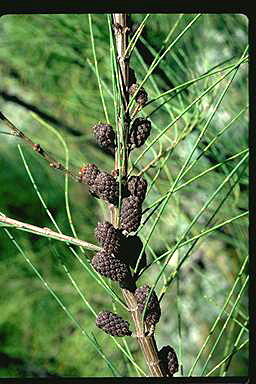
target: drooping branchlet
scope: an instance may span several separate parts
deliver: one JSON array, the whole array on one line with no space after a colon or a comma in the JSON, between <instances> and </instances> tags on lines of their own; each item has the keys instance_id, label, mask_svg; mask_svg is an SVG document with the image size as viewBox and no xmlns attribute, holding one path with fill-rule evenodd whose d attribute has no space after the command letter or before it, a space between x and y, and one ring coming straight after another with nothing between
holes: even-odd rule
<instances>
[{"instance_id":1,"label":"drooping branchlet","mask_svg":"<svg viewBox=\"0 0 256 384\"><path fill-rule=\"evenodd\" d=\"M124 336L129 336L133 333L129 330L129 325L128 321L124 320L121 316L113 313L109 311L101 311L98 315L96 319L96 325L107 333L113 336L123 337Z\"/></svg>"},{"instance_id":2,"label":"drooping branchlet","mask_svg":"<svg viewBox=\"0 0 256 384\"><path fill-rule=\"evenodd\" d=\"M91 263L94 268L98 272L102 275L109 278L114 281L123 282L131 280L131 273L129 267L122 261L118 258L108 253L103 249L101 251L97 252L93 258Z\"/></svg>"},{"instance_id":3,"label":"drooping branchlet","mask_svg":"<svg viewBox=\"0 0 256 384\"><path fill-rule=\"evenodd\" d=\"M155 325L159 320L161 315L161 311L158 299L155 292L153 291L150 296L145 313L145 323L149 326L155 326ZM145 284L144 285L136 289L135 294L135 295L138 305L140 312L143 313L145 304L149 295L151 288L149 285Z\"/></svg>"},{"instance_id":4,"label":"drooping branchlet","mask_svg":"<svg viewBox=\"0 0 256 384\"><path fill-rule=\"evenodd\" d=\"M172 377L178 370L179 365L177 356L174 350L171 346L167 345L168 346L163 346L159 352L158 351L158 356L160 361L160 365L161 369L165 376L170 377Z\"/></svg>"},{"instance_id":5,"label":"drooping branchlet","mask_svg":"<svg viewBox=\"0 0 256 384\"><path fill-rule=\"evenodd\" d=\"M121 213L121 228L122 230L127 232L128 233L137 230L140 224L142 215L142 205L140 201L136 196L130 195L122 200Z\"/></svg>"},{"instance_id":6,"label":"drooping branchlet","mask_svg":"<svg viewBox=\"0 0 256 384\"><path fill-rule=\"evenodd\" d=\"M109 124L97 123L99 124L94 125L93 127L93 131L95 135L97 143L104 149L113 148L115 147L115 133L112 126Z\"/></svg>"},{"instance_id":7,"label":"drooping branchlet","mask_svg":"<svg viewBox=\"0 0 256 384\"><path fill-rule=\"evenodd\" d=\"M132 124L131 129L129 136L129 142L133 147L137 147L137 148L143 145L148 137L149 137L151 129L151 122L148 120L141 117L137 117Z\"/></svg>"}]
</instances>

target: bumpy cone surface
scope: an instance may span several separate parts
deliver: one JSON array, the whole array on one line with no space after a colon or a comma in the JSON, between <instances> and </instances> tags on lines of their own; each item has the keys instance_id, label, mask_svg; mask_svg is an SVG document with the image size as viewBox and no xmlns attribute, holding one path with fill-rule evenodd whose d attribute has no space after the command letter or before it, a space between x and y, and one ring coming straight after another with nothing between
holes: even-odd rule
<instances>
[{"instance_id":1,"label":"bumpy cone surface","mask_svg":"<svg viewBox=\"0 0 256 384\"><path fill-rule=\"evenodd\" d=\"M132 144L136 147L139 147L143 145L148 137L149 137L151 129L151 123L149 120L139 117L134 120L134 121L132 125L130 134L129 139L130 144Z\"/></svg>"},{"instance_id":2,"label":"bumpy cone surface","mask_svg":"<svg viewBox=\"0 0 256 384\"><path fill-rule=\"evenodd\" d=\"M146 103L148 99L148 97L147 93L143 87L141 87L135 97L136 102L142 106L144 106ZM139 87L139 85L134 83L129 87L129 92L132 97L136 92Z\"/></svg>"},{"instance_id":3,"label":"bumpy cone surface","mask_svg":"<svg viewBox=\"0 0 256 384\"><path fill-rule=\"evenodd\" d=\"M132 195L130 195L130 196L123 199L121 209L121 229L127 231L128 233L137 230L140 224L142 215L142 206L138 198Z\"/></svg>"},{"instance_id":4,"label":"bumpy cone surface","mask_svg":"<svg viewBox=\"0 0 256 384\"><path fill-rule=\"evenodd\" d=\"M129 85L129 90L128 90L130 95L133 96L137 90L138 88L138 84L134 83L131 83L130 87Z\"/></svg>"},{"instance_id":5,"label":"bumpy cone surface","mask_svg":"<svg viewBox=\"0 0 256 384\"><path fill-rule=\"evenodd\" d=\"M153 325L155 325L159 320L161 315L161 311L157 296L156 295L154 291L153 291L148 302L147 307L145 314L145 321L148 326ZM144 311L144 306L146 302L148 296L151 289L151 287L146 284L136 289L135 294L139 309L141 313Z\"/></svg>"},{"instance_id":6,"label":"bumpy cone surface","mask_svg":"<svg viewBox=\"0 0 256 384\"><path fill-rule=\"evenodd\" d=\"M161 369L165 375L171 377L172 375L178 371L178 367L179 367L178 363L178 359L176 354L174 350L171 346L168 345L161 348L162 349L158 352L158 356L160 361L160 365Z\"/></svg>"},{"instance_id":7,"label":"bumpy cone surface","mask_svg":"<svg viewBox=\"0 0 256 384\"><path fill-rule=\"evenodd\" d=\"M107 221L105 221L101 223L98 223L96 228L95 231L96 238L100 244L108 254L113 254L116 256L119 254L120 248L121 232L117 229L110 223Z\"/></svg>"},{"instance_id":8,"label":"bumpy cone surface","mask_svg":"<svg viewBox=\"0 0 256 384\"><path fill-rule=\"evenodd\" d=\"M129 336L133 333L129 330L129 323L120 316L109 311L101 311L98 315L96 319L96 325L107 333L113 336L118 336L120 337L125 336Z\"/></svg>"},{"instance_id":9,"label":"bumpy cone surface","mask_svg":"<svg viewBox=\"0 0 256 384\"><path fill-rule=\"evenodd\" d=\"M125 236L122 237L120 254L122 258L122 260L134 269L135 269L139 256L143 247L143 244L140 238L136 235L135 236L123 237ZM146 266L146 254L144 251L141 257L137 271L139 271Z\"/></svg>"},{"instance_id":10,"label":"bumpy cone surface","mask_svg":"<svg viewBox=\"0 0 256 384\"><path fill-rule=\"evenodd\" d=\"M82 167L80 170L80 174L81 180L87 184L88 186L92 186L95 184L95 180L100 171L95 164L89 164L85 167Z\"/></svg>"},{"instance_id":11,"label":"bumpy cone surface","mask_svg":"<svg viewBox=\"0 0 256 384\"><path fill-rule=\"evenodd\" d=\"M141 203L144 201L147 189L147 184L146 180L139 176L131 176L128 181L128 182L127 186L128 190L132 195L137 197Z\"/></svg>"},{"instance_id":12,"label":"bumpy cone surface","mask_svg":"<svg viewBox=\"0 0 256 384\"><path fill-rule=\"evenodd\" d=\"M118 195L119 187L114 177L106 172L100 172L97 176L95 182L96 194L102 199L107 201L112 204L117 205L118 203Z\"/></svg>"},{"instance_id":13,"label":"bumpy cone surface","mask_svg":"<svg viewBox=\"0 0 256 384\"><path fill-rule=\"evenodd\" d=\"M89 191L93 196L98 198L95 182L96 177L100 174L100 171L95 164L89 164L85 167L82 167L80 170L80 175L81 181L86 183L88 186Z\"/></svg>"},{"instance_id":14,"label":"bumpy cone surface","mask_svg":"<svg viewBox=\"0 0 256 384\"><path fill-rule=\"evenodd\" d=\"M115 257L110 254L108 254L104 249L95 254L95 255L92 260L92 265L95 269L98 272L102 275L111 279L112 280L120 282L125 281L127 281L131 279L131 273L129 267L123 262L118 258Z\"/></svg>"},{"instance_id":15,"label":"bumpy cone surface","mask_svg":"<svg viewBox=\"0 0 256 384\"><path fill-rule=\"evenodd\" d=\"M94 125L93 129L96 139L97 143L103 148L114 148L115 144L115 133L111 125L107 124L103 124L99 123L99 124Z\"/></svg>"}]
</instances>

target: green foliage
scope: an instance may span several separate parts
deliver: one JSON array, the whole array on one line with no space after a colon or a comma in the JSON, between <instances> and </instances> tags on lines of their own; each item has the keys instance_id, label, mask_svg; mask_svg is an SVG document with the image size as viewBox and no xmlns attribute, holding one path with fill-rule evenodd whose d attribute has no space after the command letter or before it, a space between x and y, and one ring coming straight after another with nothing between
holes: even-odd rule
<instances>
[{"instance_id":1,"label":"green foliage","mask_svg":"<svg viewBox=\"0 0 256 384\"><path fill-rule=\"evenodd\" d=\"M248 221L248 113L247 18L238 14L195 15L155 14L145 19L145 15L135 14L130 17L135 26L145 21L144 29L132 53L130 64L148 94L149 102L141 113L152 121L152 133L145 146L132 152L129 167L131 174L142 174L148 182L148 193L144 206L143 224L138 232L146 247L148 262L153 263L140 277L139 284L151 284L161 298L162 316L156 331L156 338L159 348L170 343L178 353L181 368L178 375L244 376L248 375L248 299L247 285ZM60 242L13 229L9 230L13 241L1 227L0 235L1 259L0 263L1 279L0 319L1 353L7 355L10 361L9 367L0 366L0 377L71 376L144 376L146 369L135 338L116 340L95 328L95 315L101 310L115 310L123 317L131 322L117 286L88 271L92 252L69 247ZM68 158L75 170L87 163L96 163L101 170L113 170L113 158L96 147L91 128L95 123L106 120L106 110L111 124L116 128L116 115L112 75L111 42L107 15L50 15L5 15L0 18L0 69L1 83L0 90L1 110L17 127L63 162ZM48 214L50 212L63 233L73 237L72 223L79 238L95 244L94 229L98 221L109 220L108 209L104 203L90 196L85 186L70 182L67 186L61 173L52 169L29 148L21 147L35 183L33 187L17 147L19 140L1 133L0 146L1 212L12 218L42 227L56 229ZM34 111L55 129L52 130L30 111ZM112 288L112 298L100 282ZM36 189L44 200L48 211L41 204ZM58 136L59 132L67 145L67 150ZM68 216L67 191L71 216Z\"/></svg>"}]
</instances>

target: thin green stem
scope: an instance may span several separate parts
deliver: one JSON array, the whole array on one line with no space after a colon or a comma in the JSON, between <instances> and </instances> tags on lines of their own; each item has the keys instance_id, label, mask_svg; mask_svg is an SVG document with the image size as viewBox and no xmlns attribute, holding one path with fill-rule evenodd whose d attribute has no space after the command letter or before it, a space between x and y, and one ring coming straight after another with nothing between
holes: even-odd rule
<instances>
[{"instance_id":1,"label":"thin green stem","mask_svg":"<svg viewBox=\"0 0 256 384\"><path fill-rule=\"evenodd\" d=\"M62 301L50 286L37 269L25 254L22 249L7 229L3 229L14 245L22 255L33 271L40 280L45 287L50 293L54 298L62 309L70 319L80 331L84 337L85 336L90 341L96 350L108 365L111 369L115 376L119 376L120 375L118 371L104 353L99 349L94 340L88 333L85 329L81 327L79 323L68 309L63 303Z\"/></svg>"},{"instance_id":2,"label":"thin green stem","mask_svg":"<svg viewBox=\"0 0 256 384\"><path fill-rule=\"evenodd\" d=\"M246 276L245 280L240 290L229 314L226 320L221 328L220 332L217 338L216 339L214 344L208 356L202 369L201 374L203 376L205 372L207 366L223 334L226 329L226 328L233 313L241 298L243 292L248 282L249 278L249 276Z\"/></svg>"},{"instance_id":3,"label":"thin green stem","mask_svg":"<svg viewBox=\"0 0 256 384\"><path fill-rule=\"evenodd\" d=\"M243 348L249 343L249 339L245 340L239 347L238 346L234 352L229 354L210 371L206 374L207 377L211 375L212 375L213 372L224 364L225 362L230 360L234 354L236 352L237 352ZM249 384L249 381L246 383Z\"/></svg>"},{"instance_id":4,"label":"thin green stem","mask_svg":"<svg viewBox=\"0 0 256 384\"><path fill-rule=\"evenodd\" d=\"M105 102L102 88L100 74L99 76L98 64L95 47L94 37L93 33L92 22L92 15L90 14L88 14L89 27L90 31L91 39L92 50L94 59L95 69L96 74L98 83L99 90L101 98L102 104L106 119L106 120L109 125L109 120L106 106Z\"/></svg>"},{"instance_id":5,"label":"thin green stem","mask_svg":"<svg viewBox=\"0 0 256 384\"><path fill-rule=\"evenodd\" d=\"M128 109L130 108L131 104L135 98L140 89L154 70L157 66L159 63L164 57L174 46L179 40L191 27L201 15L202 14L199 14L194 17L194 18L183 30L177 37L165 50L161 55L161 52L156 56L151 64L149 69L146 75L143 80L140 84L136 92L131 99L128 105Z\"/></svg>"},{"instance_id":6,"label":"thin green stem","mask_svg":"<svg viewBox=\"0 0 256 384\"><path fill-rule=\"evenodd\" d=\"M243 263L234 283L226 299L221 311L219 313L209 332L209 334L199 352L188 374L188 376L192 376L194 370L196 365L200 358L206 346L210 340L211 337L227 307L234 292L237 286L241 279L248 262L248 257L247 255ZM233 304L233 308L235 307Z\"/></svg>"},{"instance_id":7,"label":"thin green stem","mask_svg":"<svg viewBox=\"0 0 256 384\"><path fill-rule=\"evenodd\" d=\"M146 14L146 15L142 21L141 22L138 28L134 34L127 47L124 54L124 58L128 58L130 57L137 42L142 32L144 27L145 27L146 23L150 17L152 15L150 14Z\"/></svg>"}]
</instances>

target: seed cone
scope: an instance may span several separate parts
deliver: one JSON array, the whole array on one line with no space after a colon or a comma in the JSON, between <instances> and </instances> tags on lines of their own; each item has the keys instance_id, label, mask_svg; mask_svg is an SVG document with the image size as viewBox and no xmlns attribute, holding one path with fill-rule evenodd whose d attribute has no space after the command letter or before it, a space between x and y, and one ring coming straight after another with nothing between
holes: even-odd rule
<instances>
[{"instance_id":1,"label":"seed cone","mask_svg":"<svg viewBox=\"0 0 256 384\"><path fill-rule=\"evenodd\" d=\"M109 254L103 249L94 255L91 263L94 268L98 272L102 275L111 279L112 280L120 282L125 281L127 281L131 279L131 273L129 267L123 262L118 258L115 257L110 254Z\"/></svg>"},{"instance_id":2,"label":"seed cone","mask_svg":"<svg viewBox=\"0 0 256 384\"><path fill-rule=\"evenodd\" d=\"M136 231L138 228L140 224L142 215L142 206L138 198L132 195L130 195L130 196L123 199L121 209L121 229L124 230L129 233L129 232Z\"/></svg>"},{"instance_id":3,"label":"seed cone","mask_svg":"<svg viewBox=\"0 0 256 384\"><path fill-rule=\"evenodd\" d=\"M99 172L95 180L95 191L98 196L104 200L105 200L112 204L117 205L118 203L118 194L119 188L118 184L115 179L112 175L107 173L108 172Z\"/></svg>"},{"instance_id":4,"label":"seed cone","mask_svg":"<svg viewBox=\"0 0 256 384\"><path fill-rule=\"evenodd\" d=\"M100 244L108 254L113 254L114 256L118 255L120 250L121 232L117 229L110 223L107 221L102 222L104 223L98 223L96 228L95 230L95 234L96 238Z\"/></svg>"},{"instance_id":5,"label":"seed cone","mask_svg":"<svg viewBox=\"0 0 256 384\"><path fill-rule=\"evenodd\" d=\"M124 235L121 239L121 246L120 253L122 260L132 268L135 269L139 256L143 247L143 244L140 238L136 235L134 236L124 237ZM146 254L144 251L141 257L137 271L139 272L140 270L146 266Z\"/></svg>"},{"instance_id":6,"label":"seed cone","mask_svg":"<svg viewBox=\"0 0 256 384\"><path fill-rule=\"evenodd\" d=\"M100 123L93 126L93 130L96 138L97 143L103 148L114 148L115 144L115 133L111 125L109 124L104 124Z\"/></svg>"},{"instance_id":7,"label":"seed cone","mask_svg":"<svg viewBox=\"0 0 256 384\"><path fill-rule=\"evenodd\" d=\"M178 367L179 367L178 363L178 359L176 354L174 350L171 346L168 345L161 348L162 349L158 352L158 356L160 361L160 367L165 376L171 377L175 373L178 371Z\"/></svg>"},{"instance_id":8,"label":"seed cone","mask_svg":"<svg viewBox=\"0 0 256 384\"><path fill-rule=\"evenodd\" d=\"M128 181L128 182L127 186L128 190L132 195L137 197L141 203L144 201L147 189L147 184L146 180L139 176L131 176Z\"/></svg>"},{"instance_id":9,"label":"seed cone","mask_svg":"<svg viewBox=\"0 0 256 384\"><path fill-rule=\"evenodd\" d=\"M96 319L96 325L107 333L113 336L118 336L120 337L125 336L129 336L133 333L129 330L129 323L120 316L109 311L101 311L98 315Z\"/></svg>"},{"instance_id":10,"label":"seed cone","mask_svg":"<svg viewBox=\"0 0 256 384\"><path fill-rule=\"evenodd\" d=\"M132 84L130 85L128 91L131 96L133 96L137 90L138 88L138 84L134 83L130 83Z\"/></svg>"},{"instance_id":11,"label":"seed cone","mask_svg":"<svg viewBox=\"0 0 256 384\"><path fill-rule=\"evenodd\" d=\"M80 170L80 175L81 181L86 183L88 186L89 191L93 196L98 198L98 197L95 184L95 180L98 175L99 173L100 175L100 171L95 164L89 164L85 167L82 167Z\"/></svg>"},{"instance_id":12,"label":"seed cone","mask_svg":"<svg viewBox=\"0 0 256 384\"><path fill-rule=\"evenodd\" d=\"M159 320L161 315L161 311L157 296L156 295L154 291L153 291L150 297L148 302L147 307L145 314L145 322L148 326L155 325ZM148 296L151 289L151 287L146 284L136 289L135 294L135 295L138 305L140 312L143 313L145 304Z\"/></svg>"},{"instance_id":13,"label":"seed cone","mask_svg":"<svg viewBox=\"0 0 256 384\"><path fill-rule=\"evenodd\" d=\"M146 103L148 99L148 97L147 93L143 87L141 87L135 97L136 102L142 106L144 106ZM129 88L129 90L128 90L131 96L133 96L136 92L139 87L139 85L135 83L133 83Z\"/></svg>"},{"instance_id":14,"label":"seed cone","mask_svg":"<svg viewBox=\"0 0 256 384\"><path fill-rule=\"evenodd\" d=\"M86 183L89 186L93 186L95 182L95 180L100 171L95 164L89 164L85 167L82 167L80 170L80 175L81 181Z\"/></svg>"},{"instance_id":15,"label":"seed cone","mask_svg":"<svg viewBox=\"0 0 256 384\"><path fill-rule=\"evenodd\" d=\"M149 137L151 129L151 122L148 120L141 117L137 117L134 121L132 125L131 130L129 137L129 143L135 146L135 147L139 147L143 145L148 137Z\"/></svg>"}]
</instances>

